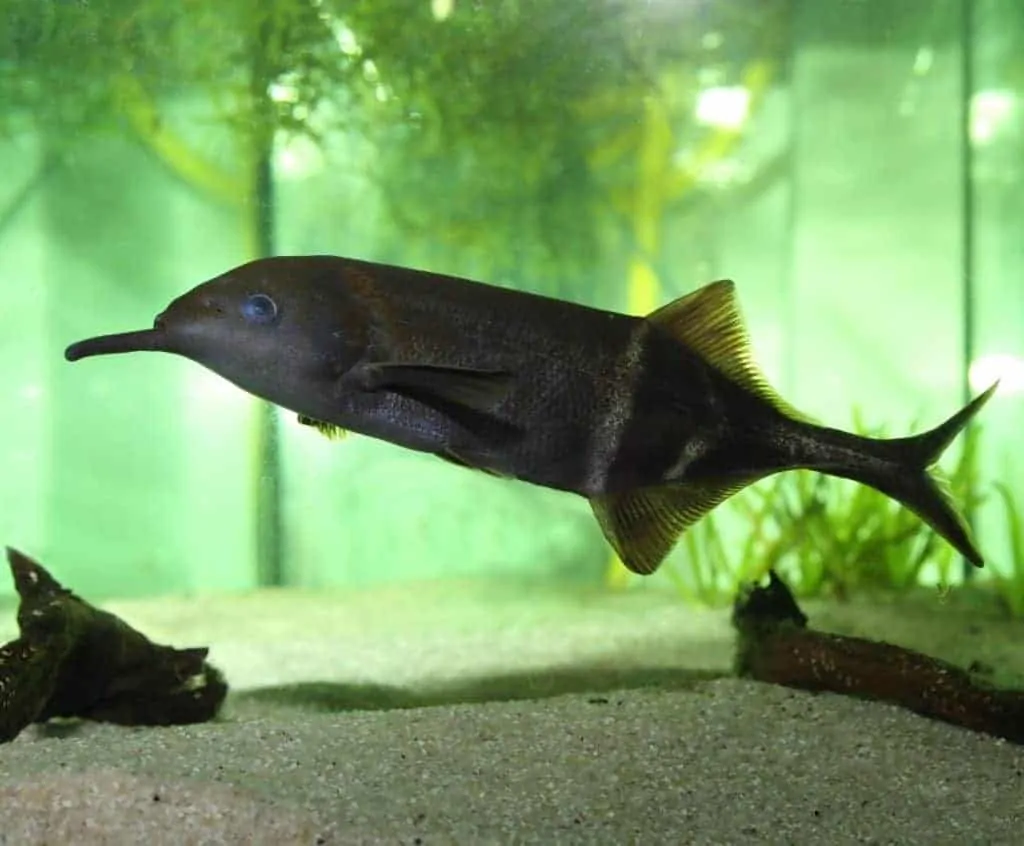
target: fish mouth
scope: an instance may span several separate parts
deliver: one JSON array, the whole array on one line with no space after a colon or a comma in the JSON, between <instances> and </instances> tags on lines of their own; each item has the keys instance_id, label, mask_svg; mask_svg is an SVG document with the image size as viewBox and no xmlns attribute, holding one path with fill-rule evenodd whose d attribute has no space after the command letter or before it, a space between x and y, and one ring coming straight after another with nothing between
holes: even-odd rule
<instances>
[{"instance_id":1,"label":"fish mouth","mask_svg":"<svg viewBox=\"0 0 1024 846\"><path fill-rule=\"evenodd\" d=\"M154 328L92 337L72 344L66 348L64 355L66 360L72 362L88 357L144 351L169 351L166 334L158 321Z\"/></svg>"}]
</instances>

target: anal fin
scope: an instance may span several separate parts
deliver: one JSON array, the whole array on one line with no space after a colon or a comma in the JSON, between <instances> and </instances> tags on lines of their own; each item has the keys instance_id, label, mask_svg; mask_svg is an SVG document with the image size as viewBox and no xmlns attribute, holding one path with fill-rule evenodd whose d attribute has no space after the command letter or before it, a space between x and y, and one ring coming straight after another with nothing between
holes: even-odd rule
<instances>
[{"instance_id":1,"label":"anal fin","mask_svg":"<svg viewBox=\"0 0 1024 846\"><path fill-rule=\"evenodd\" d=\"M303 425L315 428L327 437L331 439L343 439L348 433L346 430L334 424L328 423L305 415L299 414L297 418L298 422Z\"/></svg>"},{"instance_id":2,"label":"anal fin","mask_svg":"<svg viewBox=\"0 0 1024 846\"><path fill-rule=\"evenodd\" d=\"M606 538L626 567L637 575L650 575L656 571L673 548L684 531L729 497L753 482L757 478L741 479L735 478L719 482L682 483L593 497L589 501Z\"/></svg>"}]
</instances>

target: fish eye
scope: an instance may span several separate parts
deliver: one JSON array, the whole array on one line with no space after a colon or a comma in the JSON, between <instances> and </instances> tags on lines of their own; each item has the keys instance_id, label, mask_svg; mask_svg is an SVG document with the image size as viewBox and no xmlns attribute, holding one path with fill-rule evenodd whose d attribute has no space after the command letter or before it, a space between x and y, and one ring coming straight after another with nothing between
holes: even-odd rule
<instances>
[{"instance_id":1,"label":"fish eye","mask_svg":"<svg viewBox=\"0 0 1024 846\"><path fill-rule=\"evenodd\" d=\"M248 296L243 302L240 309L243 316L247 321L258 324L270 324L277 318L278 309L274 300L268 295L261 293L256 293Z\"/></svg>"}]
</instances>

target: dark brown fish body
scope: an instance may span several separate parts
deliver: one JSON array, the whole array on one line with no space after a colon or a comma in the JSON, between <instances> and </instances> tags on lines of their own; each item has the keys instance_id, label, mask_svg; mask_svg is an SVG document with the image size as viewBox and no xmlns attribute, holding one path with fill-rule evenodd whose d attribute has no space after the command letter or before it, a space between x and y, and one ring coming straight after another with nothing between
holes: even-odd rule
<instances>
[{"instance_id":1,"label":"dark brown fish body","mask_svg":"<svg viewBox=\"0 0 1024 846\"><path fill-rule=\"evenodd\" d=\"M345 315L340 338L332 339L339 326L325 326L316 345L323 350L337 343L321 391L274 401L305 416L413 449L439 454L503 475L550 487L587 494L601 489L600 470L590 459L596 441L609 437L620 423L620 395L630 389L628 368L623 367L642 320L558 300L441 276L349 261L310 259L323 264L321 303L324 314ZM359 391L359 365L366 361L414 363L418 366L459 368L482 373L513 374L491 395L484 376L484 402L447 402L429 390Z\"/></svg>"},{"instance_id":2,"label":"dark brown fish body","mask_svg":"<svg viewBox=\"0 0 1024 846\"><path fill-rule=\"evenodd\" d=\"M924 471L990 395L990 390L937 429L916 438L884 442L814 425L775 396L754 367L728 281L711 284L642 318L448 276L330 256L268 258L240 266L189 291L170 304L150 330L91 339L69 347L67 358L146 349L172 352L194 360L251 393L297 413L304 422L361 433L467 466L588 497L608 539L631 570L653 572L685 527L743 486L779 470L808 467L870 484L914 509L975 563L981 563L964 524Z\"/></svg>"},{"instance_id":3,"label":"dark brown fish body","mask_svg":"<svg viewBox=\"0 0 1024 846\"><path fill-rule=\"evenodd\" d=\"M587 496L661 482L662 456L674 462L693 425L695 410L679 390L706 398L707 365L667 337L660 363L652 352L650 325L638 318L498 287L400 269L360 266L348 262L339 275L343 280L356 273L372 273L373 282L363 288L366 323L373 336L351 350L353 366L369 351L372 359L515 374L484 413L425 403L406 392L346 391L310 417L406 446L459 459L469 465L520 480ZM651 384L642 400L653 405L643 419L642 450L633 445L634 461L618 450L633 422L632 394L642 380ZM661 362L664 378L659 387L652 383Z\"/></svg>"}]
</instances>

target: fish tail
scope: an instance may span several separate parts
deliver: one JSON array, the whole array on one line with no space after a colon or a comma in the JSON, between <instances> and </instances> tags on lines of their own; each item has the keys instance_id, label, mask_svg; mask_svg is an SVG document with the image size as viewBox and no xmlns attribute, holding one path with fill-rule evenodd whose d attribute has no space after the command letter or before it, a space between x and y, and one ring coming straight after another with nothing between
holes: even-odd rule
<instances>
[{"instance_id":1,"label":"fish tail","mask_svg":"<svg viewBox=\"0 0 1024 846\"><path fill-rule=\"evenodd\" d=\"M948 447L988 401L998 386L998 381L934 429L918 435L900 438L874 439L849 436L858 440L858 452L863 452L863 460L852 461L848 467L838 468L834 465L810 465L810 469L845 477L869 486L894 499L912 511L949 543L974 566L983 567L983 559L972 536L970 526L954 500L945 479L934 466Z\"/></svg>"},{"instance_id":2,"label":"fish tail","mask_svg":"<svg viewBox=\"0 0 1024 846\"><path fill-rule=\"evenodd\" d=\"M773 389L756 366L730 280L719 280L670 302L645 318L698 354L728 380L775 411L776 431L764 426L758 434L757 455L743 473L708 474L639 489L592 496L589 501L604 534L627 569L644 576L656 571L684 531L721 503L750 484L773 473L802 468L844 478L870 486L909 508L976 566L984 565L969 527L937 470L932 469L942 454L994 393L997 382L936 428L915 436L892 439L871 438L820 426L782 399Z\"/></svg>"}]
</instances>

